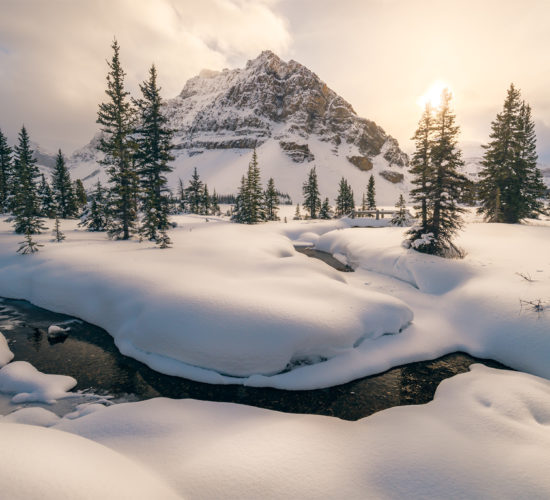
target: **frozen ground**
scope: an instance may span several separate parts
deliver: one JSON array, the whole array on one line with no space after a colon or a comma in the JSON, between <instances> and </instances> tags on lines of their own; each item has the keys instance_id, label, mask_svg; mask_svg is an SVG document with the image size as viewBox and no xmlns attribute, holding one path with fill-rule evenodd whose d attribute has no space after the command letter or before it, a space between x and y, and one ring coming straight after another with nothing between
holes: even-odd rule
<instances>
[{"instance_id":1,"label":"frozen ground","mask_svg":"<svg viewBox=\"0 0 550 500\"><path fill-rule=\"evenodd\" d=\"M326 387L385 370L398 364L437 357L461 349L476 356L493 358L517 369L550 378L550 317L519 302L545 300L550 296L550 227L543 222L538 225L488 225L471 220L458 240L468 254L462 261L440 259L401 248L402 227L351 228L355 221L290 221L292 207L285 207L288 223L271 223L255 226L234 225L218 219L193 216L174 217L179 226L170 233L175 246L164 252L147 243L106 241L104 234L74 230L74 222L63 222L68 241L61 244L50 244L48 234L39 237L46 245L37 255L23 256L15 254L20 236L14 235L6 222L0 222L0 296L27 299L39 306L76 316L107 329L114 337L120 350L161 372L213 383L236 383L292 389L306 389ZM333 253L356 269L355 273L341 274L322 263L299 254L292 247L297 241Z\"/></svg>"}]
</instances>

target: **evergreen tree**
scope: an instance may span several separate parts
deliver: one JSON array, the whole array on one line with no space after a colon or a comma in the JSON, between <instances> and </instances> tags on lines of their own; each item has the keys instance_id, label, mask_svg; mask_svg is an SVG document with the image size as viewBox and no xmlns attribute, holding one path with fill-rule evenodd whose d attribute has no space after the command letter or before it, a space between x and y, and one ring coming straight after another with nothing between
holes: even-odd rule
<instances>
[{"instance_id":1,"label":"evergreen tree","mask_svg":"<svg viewBox=\"0 0 550 500\"><path fill-rule=\"evenodd\" d=\"M280 202L278 193L275 187L273 178L269 178L266 190L264 194L264 202L266 214L266 220L271 221L277 221L281 219L277 215L278 210L279 210L278 206Z\"/></svg>"},{"instance_id":2,"label":"evergreen tree","mask_svg":"<svg viewBox=\"0 0 550 500\"><path fill-rule=\"evenodd\" d=\"M295 213L293 219L294 220L301 220L302 218L302 216L300 210L300 206L299 202L296 206Z\"/></svg>"},{"instance_id":3,"label":"evergreen tree","mask_svg":"<svg viewBox=\"0 0 550 500\"><path fill-rule=\"evenodd\" d=\"M399 198L395 205L397 209L391 221L391 225L403 227L407 225L407 220L408 218L405 199L401 193Z\"/></svg>"},{"instance_id":4,"label":"evergreen tree","mask_svg":"<svg viewBox=\"0 0 550 500\"><path fill-rule=\"evenodd\" d=\"M60 226L60 221L58 216L56 216L55 218L55 222L54 231L53 229L52 233L54 236L54 241L58 242L62 242L66 238L63 232L61 231Z\"/></svg>"},{"instance_id":5,"label":"evergreen tree","mask_svg":"<svg viewBox=\"0 0 550 500\"><path fill-rule=\"evenodd\" d=\"M309 173L308 180L304 182L303 187L304 201L303 206L309 214L311 219L316 219L318 215L319 211L321 207L321 202L317 178L316 169L314 166Z\"/></svg>"},{"instance_id":6,"label":"evergreen tree","mask_svg":"<svg viewBox=\"0 0 550 500\"><path fill-rule=\"evenodd\" d=\"M419 123L417 130L412 138L415 142L415 150L411 158L410 169L412 176L411 184L415 186L410 192L410 197L415 203L414 208L420 212L421 220L421 226L426 228L428 213L427 188L431 170L430 158L431 158L432 137L434 132L434 109L427 103Z\"/></svg>"},{"instance_id":7,"label":"evergreen tree","mask_svg":"<svg viewBox=\"0 0 550 500\"><path fill-rule=\"evenodd\" d=\"M85 189L81 180L77 178L74 182L74 188L75 203L78 210L82 210L85 205L86 207L87 201L87 195Z\"/></svg>"},{"instance_id":8,"label":"evergreen tree","mask_svg":"<svg viewBox=\"0 0 550 500\"><path fill-rule=\"evenodd\" d=\"M461 152L457 147L457 137L460 129L455 123L456 118L451 108L450 102L452 97L448 90L444 89L441 96L441 103L434 118L433 135L430 145L429 164L425 195L427 207L427 220L424 226L412 228L409 232L412 247L419 251L444 256L456 256L461 254L452 242L452 238L462 225L461 214L465 211L458 204L466 179L458 170L463 164Z\"/></svg>"},{"instance_id":9,"label":"evergreen tree","mask_svg":"<svg viewBox=\"0 0 550 500\"><path fill-rule=\"evenodd\" d=\"M189 185L186 189L186 195L188 208L190 213L196 214L200 213L203 200L204 187L199 175L195 166Z\"/></svg>"},{"instance_id":10,"label":"evergreen tree","mask_svg":"<svg viewBox=\"0 0 550 500\"><path fill-rule=\"evenodd\" d=\"M39 251L39 247L43 247L45 245L37 243L32 240L31 234L31 230L28 226L25 231L25 240L19 243L20 245L19 250L18 248L17 253L21 253L22 255L31 254L35 253Z\"/></svg>"},{"instance_id":11,"label":"evergreen tree","mask_svg":"<svg viewBox=\"0 0 550 500\"><path fill-rule=\"evenodd\" d=\"M336 215L341 216L348 214L354 210L355 206L353 192L351 188L346 179L342 176L339 186L338 194L336 200Z\"/></svg>"},{"instance_id":12,"label":"evergreen tree","mask_svg":"<svg viewBox=\"0 0 550 500\"><path fill-rule=\"evenodd\" d=\"M163 103L157 83L156 67L152 65L149 72L149 79L140 85L142 98L134 101L138 112L138 126L135 131L136 151L135 156L141 191L141 207L143 214L142 230L143 236L152 241L159 241L161 232L166 232L169 226L168 218L169 206L167 182L166 175L174 169L167 164L175 158L171 155L173 131L168 125L168 120L162 111Z\"/></svg>"},{"instance_id":13,"label":"evergreen tree","mask_svg":"<svg viewBox=\"0 0 550 500\"><path fill-rule=\"evenodd\" d=\"M99 180L98 181L95 189L91 194L87 206L84 210L79 225L87 228L88 231L105 231L108 226L108 204L104 190Z\"/></svg>"},{"instance_id":14,"label":"evergreen tree","mask_svg":"<svg viewBox=\"0 0 550 500\"><path fill-rule=\"evenodd\" d=\"M41 180L38 188L38 192L40 209L40 216L44 217L51 218L55 217L57 208L52 192L51 188L44 175L45 174L41 174Z\"/></svg>"},{"instance_id":15,"label":"evergreen tree","mask_svg":"<svg viewBox=\"0 0 550 500\"><path fill-rule=\"evenodd\" d=\"M210 199L211 205L211 210L212 214L217 215L221 214L220 206L219 208L218 196L215 189L214 189L213 193Z\"/></svg>"},{"instance_id":16,"label":"evergreen tree","mask_svg":"<svg viewBox=\"0 0 550 500\"><path fill-rule=\"evenodd\" d=\"M331 209L328 197L326 197L321 207L319 214L319 218L322 219L330 219L332 218Z\"/></svg>"},{"instance_id":17,"label":"evergreen tree","mask_svg":"<svg viewBox=\"0 0 550 500\"><path fill-rule=\"evenodd\" d=\"M52 190L54 199L57 206L58 214L63 219L76 217L78 212L77 204L73 187L69 171L67 167L61 150L59 150L56 159L56 164L52 179Z\"/></svg>"},{"instance_id":18,"label":"evergreen tree","mask_svg":"<svg viewBox=\"0 0 550 500\"><path fill-rule=\"evenodd\" d=\"M30 142L28 134L23 125L18 137L18 144L15 148L14 155L14 172L12 185L13 189L13 205L12 209L15 216L15 232L21 234L36 234L45 229L43 223L40 219L40 203L36 181L40 174L36 164L33 152L30 147Z\"/></svg>"},{"instance_id":19,"label":"evergreen tree","mask_svg":"<svg viewBox=\"0 0 550 500\"><path fill-rule=\"evenodd\" d=\"M363 193L362 198L361 209L362 211L366 211L367 209L367 204L366 195L367 194Z\"/></svg>"},{"instance_id":20,"label":"evergreen tree","mask_svg":"<svg viewBox=\"0 0 550 500\"><path fill-rule=\"evenodd\" d=\"M371 174L369 178L368 184L367 187L367 209L370 210L376 210L376 205L375 192L376 194L375 185L375 180L373 175Z\"/></svg>"},{"instance_id":21,"label":"evergreen tree","mask_svg":"<svg viewBox=\"0 0 550 500\"><path fill-rule=\"evenodd\" d=\"M247 173L242 179L238 194L232 219L237 222L248 224L254 224L266 220L266 216L264 204L264 194L261 185L260 174L260 170L258 165L256 149L254 149Z\"/></svg>"},{"instance_id":22,"label":"evergreen tree","mask_svg":"<svg viewBox=\"0 0 550 500\"><path fill-rule=\"evenodd\" d=\"M161 230L159 234L159 236L156 242L158 245L160 249L164 249L169 248L172 243L168 235L166 230Z\"/></svg>"},{"instance_id":23,"label":"evergreen tree","mask_svg":"<svg viewBox=\"0 0 550 500\"><path fill-rule=\"evenodd\" d=\"M208 188L206 182L203 187L203 190L201 198L201 214L206 215L210 215L211 211L211 198L209 194Z\"/></svg>"},{"instance_id":24,"label":"evergreen tree","mask_svg":"<svg viewBox=\"0 0 550 500\"><path fill-rule=\"evenodd\" d=\"M176 202L177 212L184 212L186 211L187 203L187 199L186 190L184 186L183 182L180 177L178 180L178 184L177 197Z\"/></svg>"},{"instance_id":25,"label":"evergreen tree","mask_svg":"<svg viewBox=\"0 0 550 500\"><path fill-rule=\"evenodd\" d=\"M0 129L0 214L8 212L9 208L8 206L11 192L11 181L13 173L12 170L12 157L11 159L12 149L8 144L7 139Z\"/></svg>"},{"instance_id":26,"label":"evergreen tree","mask_svg":"<svg viewBox=\"0 0 550 500\"><path fill-rule=\"evenodd\" d=\"M518 223L522 218L533 216L544 211L540 198L544 195L544 186L541 173L537 166L536 139L530 106L521 100L520 91L511 84L504 102L503 109L492 123L489 143L483 146L485 150L478 188L478 194L481 205L478 211L490 222Z\"/></svg>"},{"instance_id":27,"label":"evergreen tree","mask_svg":"<svg viewBox=\"0 0 550 500\"><path fill-rule=\"evenodd\" d=\"M111 62L108 62L109 70L107 77L107 91L108 101L99 105L97 122L101 125L102 134L98 149L104 153L104 158L100 163L107 166L108 170L112 202L109 235L114 238L121 239L129 239L136 226L137 216L137 209L135 200L136 173L133 167L132 155L135 149L131 135L134 128L134 113L128 98L129 94L124 87L124 81L125 73L122 69L119 56L119 46L116 40L112 43L113 55Z\"/></svg>"}]
</instances>

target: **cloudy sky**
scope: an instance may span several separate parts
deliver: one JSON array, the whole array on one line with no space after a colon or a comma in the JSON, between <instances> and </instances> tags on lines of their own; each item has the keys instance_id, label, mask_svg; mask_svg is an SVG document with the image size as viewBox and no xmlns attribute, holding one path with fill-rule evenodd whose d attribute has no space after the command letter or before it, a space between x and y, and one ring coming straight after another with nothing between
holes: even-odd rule
<instances>
[{"instance_id":1,"label":"cloudy sky","mask_svg":"<svg viewBox=\"0 0 550 500\"><path fill-rule=\"evenodd\" d=\"M166 99L178 94L186 80L205 68L217 69L238 67L268 48L286 60L295 59L316 72L328 85L352 104L359 115L375 120L407 149L421 112L418 102L436 80L446 82L455 95L455 106L465 145L486 141L491 120L500 109L509 83L514 82L532 107L537 126L540 159L550 163L550 0L135 0L0 0L0 127L13 142L22 123L26 125L34 141L53 151L59 147L68 152L87 143L97 129L95 122L98 103L103 100L107 67L113 35L120 41L129 90L136 92L152 61L156 63Z\"/></svg>"}]
</instances>

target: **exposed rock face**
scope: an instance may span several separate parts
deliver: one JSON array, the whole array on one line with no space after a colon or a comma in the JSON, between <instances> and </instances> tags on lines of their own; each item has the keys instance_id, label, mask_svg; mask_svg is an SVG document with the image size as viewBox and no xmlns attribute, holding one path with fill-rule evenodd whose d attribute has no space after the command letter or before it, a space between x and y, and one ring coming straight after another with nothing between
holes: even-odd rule
<instances>
[{"instance_id":1,"label":"exposed rock face","mask_svg":"<svg viewBox=\"0 0 550 500\"><path fill-rule=\"evenodd\" d=\"M379 171L379 175L383 177L385 179L394 184L395 184L399 183L403 181L404 177L403 173L398 172L394 171L384 170L380 172Z\"/></svg>"},{"instance_id":2,"label":"exposed rock face","mask_svg":"<svg viewBox=\"0 0 550 500\"><path fill-rule=\"evenodd\" d=\"M350 156L352 157L347 157L348 161L357 167L359 170L366 171L372 170L373 166L372 162L369 158L362 156Z\"/></svg>"},{"instance_id":3,"label":"exposed rock face","mask_svg":"<svg viewBox=\"0 0 550 500\"><path fill-rule=\"evenodd\" d=\"M294 142L290 142L280 141L279 144L281 148L294 162L301 163L305 161L309 162L314 160L314 156L311 152L308 144L298 144Z\"/></svg>"},{"instance_id":4,"label":"exposed rock face","mask_svg":"<svg viewBox=\"0 0 550 500\"><path fill-rule=\"evenodd\" d=\"M270 51L264 51L256 59L249 61L244 69L226 70L220 72L206 71L188 81L179 96L167 102L167 110L173 127L178 131L179 147L183 149L196 148L214 149L225 148L249 148L270 138L274 138L284 143L297 142L289 140L298 137L306 139L315 134L321 141L332 143L336 149L343 143L356 146L360 154L368 159L381 154L391 164L402 167L407 164L407 156L399 149L398 142L372 121L358 117L351 105L333 91L314 73L295 61L284 62ZM311 161L307 154L300 160L297 152L294 156L299 161ZM282 146L285 152L293 151Z\"/></svg>"}]
</instances>

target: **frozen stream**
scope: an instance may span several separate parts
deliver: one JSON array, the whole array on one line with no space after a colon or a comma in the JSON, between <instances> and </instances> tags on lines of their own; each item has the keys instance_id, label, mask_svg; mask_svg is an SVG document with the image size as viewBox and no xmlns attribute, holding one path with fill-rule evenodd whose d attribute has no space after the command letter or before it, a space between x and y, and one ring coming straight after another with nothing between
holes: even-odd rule
<instances>
[{"instance_id":1,"label":"frozen stream","mask_svg":"<svg viewBox=\"0 0 550 500\"><path fill-rule=\"evenodd\" d=\"M445 378L467 371L470 364L480 362L495 367L504 367L493 361L481 361L463 353L454 353L432 361L413 363L392 369L382 374L371 376L331 388L308 391L287 391L268 388L255 388L233 385L210 385L158 373L139 362L120 354L109 334L99 327L37 307L25 301L0 299L0 328L7 340L16 360L27 360L42 372L69 375L79 381L75 390L87 391L110 396L117 400L142 400L156 397L185 398L239 403L287 412L330 415L349 420L355 420L393 406L425 403L431 400L438 384ZM51 324L70 326L70 333L68 337L54 341L48 339L46 332ZM59 413L70 410L69 401L53 409ZM4 413L14 410L4 407Z\"/></svg>"}]
</instances>

